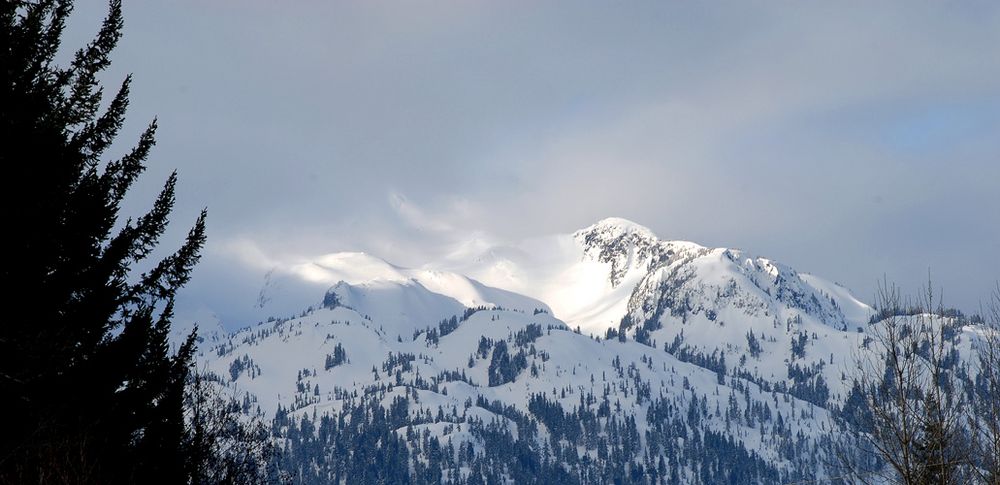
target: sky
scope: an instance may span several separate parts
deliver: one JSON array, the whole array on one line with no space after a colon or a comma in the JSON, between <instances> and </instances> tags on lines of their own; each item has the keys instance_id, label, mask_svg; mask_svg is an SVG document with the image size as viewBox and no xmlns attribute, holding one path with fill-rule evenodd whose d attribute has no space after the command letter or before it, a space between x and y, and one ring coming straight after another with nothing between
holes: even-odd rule
<instances>
[{"instance_id":1,"label":"sky","mask_svg":"<svg viewBox=\"0 0 1000 485\"><path fill-rule=\"evenodd\" d=\"M179 171L178 201L163 251L177 246L201 207L209 210L209 237L202 262L181 297L181 312L214 312L229 329L248 324L268 269L339 251L366 251L403 266L420 266L473 239L500 243L546 234L571 232L613 215L648 226L662 238L691 240L707 246L742 248L843 284L868 301L883 276L913 293L929 278L944 291L944 303L974 312L1000 276L1000 4L993 2L562 2L194 1L155 2L132 0L124 4L125 34L103 79L111 90L132 72L131 108L116 149L123 153L154 116L160 127L148 170L130 194L124 215L142 214L171 170ZM63 39L67 50L84 44L98 28L104 7L98 1L78 2Z\"/></svg>"}]
</instances>

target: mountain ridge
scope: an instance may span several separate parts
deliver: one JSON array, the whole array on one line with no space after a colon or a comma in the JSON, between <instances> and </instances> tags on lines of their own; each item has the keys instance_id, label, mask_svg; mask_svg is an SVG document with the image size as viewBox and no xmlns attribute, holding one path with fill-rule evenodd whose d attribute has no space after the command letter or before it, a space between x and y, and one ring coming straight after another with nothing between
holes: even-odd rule
<instances>
[{"instance_id":1,"label":"mountain ridge","mask_svg":"<svg viewBox=\"0 0 1000 485\"><path fill-rule=\"evenodd\" d=\"M261 413L273 422L272 433L286 452L286 469L312 470L301 483L337 482L355 458L351 449L377 451L387 462L407 464L381 473L422 478L426 483L498 481L548 482L757 483L822 478L834 472L821 460L849 430L839 416L852 391L850 355L872 351L868 320L871 309L843 287L743 251L658 239L649 229L621 219L607 219L575 233L487 251L492 256L443 268L406 269L358 252L325 256L304 273L320 284L331 282L322 301L293 317L272 319L202 344L199 356L213 383L241 394L244 411ZM937 324L949 328L957 357L970 355L975 330L940 318ZM510 288L535 288L542 297L525 296ZM588 318L601 324L584 329L579 323ZM507 290L489 284L491 278L509 285ZM461 266L484 279L460 272Z\"/></svg>"}]
</instances>

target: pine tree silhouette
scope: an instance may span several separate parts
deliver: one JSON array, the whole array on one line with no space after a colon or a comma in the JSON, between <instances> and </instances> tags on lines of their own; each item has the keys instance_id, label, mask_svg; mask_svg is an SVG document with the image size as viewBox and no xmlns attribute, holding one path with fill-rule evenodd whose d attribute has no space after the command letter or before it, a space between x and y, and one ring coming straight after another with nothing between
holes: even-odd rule
<instances>
[{"instance_id":1,"label":"pine tree silhouette","mask_svg":"<svg viewBox=\"0 0 1000 485\"><path fill-rule=\"evenodd\" d=\"M194 343L194 334L172 355L167 342L175 294L188 280L205 240L205 211L198 217L179 250L157 262L148 261L164 232L174 201L176 174L170 176L147 214L123 221L118 213L124 196L137 179L155 142L156 121L151 122L129 153L111 161L102 158L123 125L131 80L128 76L102 111L103 89L96 76L110 64L110 53L120 38L123 24L120 1L110 1L108 14L94 40L77 52L67 68L53 64L64 25L72 6L68 0L4 1L0 7L0 134L0 166L4 167L3 186L5 262L0 266L5 290L4 320L0 326L0 391L8 420L0 439L0 483L174 483L183 481L191 460L185 448L184 387ZM139 262L150 269L140 273L134 269Z\"/></svg>"}]
</instances>

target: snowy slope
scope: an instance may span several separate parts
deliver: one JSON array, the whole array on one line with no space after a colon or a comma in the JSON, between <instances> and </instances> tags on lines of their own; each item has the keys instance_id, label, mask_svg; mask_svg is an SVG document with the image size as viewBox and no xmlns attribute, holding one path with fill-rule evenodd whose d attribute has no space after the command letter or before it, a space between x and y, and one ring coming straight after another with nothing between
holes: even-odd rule
<instances>
[{"instance_id":1,"label":"snowy slope","mask_svg":"<svg viewBox=\"0 0 1000 485\"><path fill-rule=\"evenodd\" d=\"M419 404L411 404L408 411L413 420L447 410L441 419L415 426L454 444L467 440L480 449L487 445L471 433L460 434L462 422L501 420L516 435L519 426L492 408L467 404L482 399L501 402L529 415L529 397L540 394L568 411L582 406L595 413L607 412L619 419L634 419L640 437L648 431L647 411L652 400L679 410L703 405L707 411L700 433L707 429L738 438L763 459L790 471L792 463L781 457L782 436L803 436L810 447L818 447L828 419L827 410L783 393L780 400L750 381L735 379L721 384L717 372L679 360L669 353L632 341L598 340L569 331L564 324L550 315L501 310L477 311L454 331L430 343L424 333L414 339L397 339L395 328L344 307L316 309L299 318L265 324L235 334L230 342L207 351L209 368L231 386L247 393L266 415L273 416L280 409L296 416L333 415L344 410L351 392L375 393L387 409L394 398L417 393ZM478 355L479 343L484 338L494 342L505 341L510 355L524 350L528 362L512 381L490 386L489 372L496 349ZM753 408L764 409L765 403L772 421L764 425L733 427L731 420L754 420L746 416ZM339 343L346 349L347 362L326 370L324 360ZM537 325L541 335L519 346L517 336L531 325ZM396 355L409 355L415 358L409 365L398 365ZM542 426L539 440L553 432ZM779 433L775 419L779 414L784 416ZM458 423L458 429L444 427L443 423ZM741 417L724 418L721 412Z\"/></svg>"},{"instance_id":2,"label":"snowy slope","mask_svg":"<svg viewBox=\"0 0 1000 485\"><path fill-rule=\"evenodd\" d=\"M541 459L528 472L551 477L570 469L589 482L611 481L621 473L640 473L649 482L700 483L757 483L811 479L829 474L822 459L832 441L844 432L844 423L833 419L850 388L850 356L881 351L871 343L868 320L872 309L840 286L773 261L735 249L709 248L685 241L661 241L646 228L622 219L608 219L570 235L541 238L510 246L492 247L471 260L457 258L409 270L363 253L333 253L296 270L326 289L312 297L317 303L292 318L275 319L204 341L199 358L217 382L241 396L246 410L258 409L274 421L280 443L317 473L317 482L336 481L348 452L342 445L371 437L384 445L388 437L372 433L379 426L400 440L417 460L409 465L412 473L427 473L423 465L461 479L491 468L490 461L513 452L507 460ZM969 356L976 329L962 328L953 343L958 356ZM367 427L351 429L355 420L371 420ZM501 475L513 480L517 473L503 466ZM311 438L333 440L317 446Z\"/></svg>"},{"instance_id":3,"label":"snowy slope","mask_svg":"<svg viewBox=\"0 0 1000 485\"><path fill-rule=\"evenodd\" d=\"M711 355L726 362L714 362L726 375L747 377L769 386L785 384L792 366L812 369L811 375L822 375L834 398L845 392L839 367L857 341L857 330L867 322L871 309L840 286L761 257L728 248L711 249L687 241L661 241L649 229L625 219L609 218L569 235L552 236L526 241L517 245L490 248L471 261L449 260L428 264L424 269L402 268L365 253L335 253L294 268L315 286L329 286L325 299L312 307L341 308L354 312L384 340L412 340L414 335L472 307L501 308L532 314L537 308L551 313L570 329L579 327L584 335L618 335L704 365ZM802 349L788 358L794 342Z\"/></svg>"},{"instance_id":4,"label":"snowy slope","mask_svg":"<svg viewBox=\"0 0 1000 485\"><path fill-rule=\"evenodd\" d=\"M380 289L383 294L395 287L422 286L430 292L446 296L467 307L494 306L523 309L546 308L572 328L578 327L586 334L604 335L609 328L617 329L625 316L633 311L649 288L640 288L660 279L665 268L685 276L697 267L698 276L718 282L749 279L748 294L730 295L733 299L749 298L755 290L772 291L780 304L799 308L833 326L848 326L867 321L869 308L844 288L812 275L802 275L785 266L738 250L704 247L688 241L661 240L647 228L622 218L608 218L573 233L540 237L512 244L486 247L479 241L465 245L448 257L427 263L422 269L401 268L369 254L348 252L330 254L291 267L282 274L270 274L260 296L260 306L271 310L263 315L285 315L319 301L314 297L304 301L303 294L315 295L342 281L357 288ZM364 311L390 311L380 304L372 304ZM742 259L738 263L720 260L721 255ZM427 314L451 314L453 305L447 305L445 311ZM410 317L419 320L427 315L419 314ZM299 302L289 308L289 302Z\"/></svg>"},{"instance_id":5,"label":"snowy slope","mask_svg":"<svg viewBox=\"0 0 1000 485\"><path fill-rule=\"evenodd\" d=\"M527 240L516 244L489 248L474 258L448 258L429 266L446 268L467 275L488 285L532 296L548 304L556 316L574 328L579 326L584 333L603 334L607 328L617 327L626 310L628 299L635 285L646 275L658 254L659 242L650 230L621 218L610 218L571 234L555 235ZM672 242L669 246L686 247L692 243Z\"/></svg>"},{"instance_id":6,"label":"snowy slope","mask_svg":"<svg viewBox=\"0 0 1000 485\"><path fill-rule=\"evenodd\" d=\"M867 321L870 308L851 295L847 289L810 275L801 275L790 268L763 258L724 248L710 249L688 241L661 240L648 228L622 218L609 218L569 235L558 235L526 241L519 244L488 249L472 261L448 260L430 265L450 269L476 279L488 285L532 296L547 303L558 317L574 328L578 326L586 333L603 335L608 328L617 328L623 317L632 312L640 301L663 276L662 271L672 271L682 277L696 272L698 279L717 287L727 285L730 280L749 281L742 293L729 295L732 300L750 297L758 291L772 291L779 304L800 308L833 326L851 325ZM818 299L815 304L810 300L814 294Z\"/></svg>"},{"instance_id":7,"label":"snowy slope","mask_svg":"<svg viewBox=\"0 0 1000 485\"><path fill-rule=\"evenodd\" d=\"M261 297L265 308L284 308L288 305L283 300L303 301L308 302L285 314L295 313L307 306L320 307L325 291L330 299L379 321L393 321L402 333L411 333L415 329L435 324L440 320L462 312L465 308L498 307L528 311L536 309L550 310L547 305L535 299L506 290L487 286L470 278L453 272L429 269L412 269L400 267L368 254L357 252L345 252L325 255L313 261L302 263L281 274L270 274ZM304 298L300 293L307 293L313 296ZM271 313L275 317L284 315Z\"/></svg>"}]
</instances>

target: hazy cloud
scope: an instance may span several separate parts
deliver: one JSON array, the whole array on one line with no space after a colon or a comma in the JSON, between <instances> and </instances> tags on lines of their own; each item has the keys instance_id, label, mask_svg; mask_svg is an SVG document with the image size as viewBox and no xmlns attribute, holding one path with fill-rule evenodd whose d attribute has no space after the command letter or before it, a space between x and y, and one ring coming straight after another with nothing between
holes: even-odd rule
<instances>
[{"instance_id":1,"label":"hazy cloud","mask_svg":"<svg viewBox=\"0 0 1000 485\"><path fill-rule=\"evenodd\" d=\"M412 266L463 246L577 229L611 214L634 219L664 237L745 248L844 283L866 298L883 272L914 290L930 269L952 303L971 310L1000 273L1000 196L996 195L1000 172L1000 5L989 2L725 3L661 2L616 4L583 2L176 2L129 2L125 7L126 31L108 82L134 71L133 104L123 138L136 135L153 115L160 118L159 145L129 208L140 211L172 168L180 171L176 236L203 205L210 209L210 246L186 298L215 305L228 326L240 325L264 281L265 265L341 250L363 250ZM68 46L80 45L98 26L99 6L81 3L69 26Z\"/></svg>"}]
</instances>

